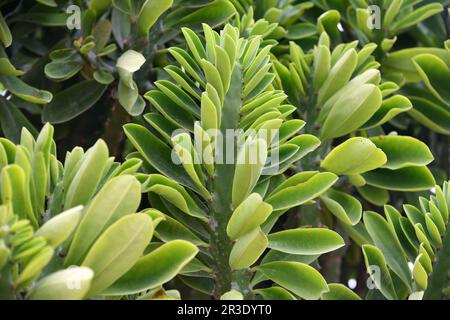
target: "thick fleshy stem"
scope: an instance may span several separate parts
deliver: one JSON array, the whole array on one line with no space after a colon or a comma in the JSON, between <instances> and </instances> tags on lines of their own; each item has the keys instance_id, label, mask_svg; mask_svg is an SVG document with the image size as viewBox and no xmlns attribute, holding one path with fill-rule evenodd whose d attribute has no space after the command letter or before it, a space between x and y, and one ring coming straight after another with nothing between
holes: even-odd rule
<instances>
[{"instance_id":1,"label":"thick fleshy stem","mask_svg":"<svg viewBox=\"0 0 450 320\"><path fill-rule=\"evenodd\" d=\"M250 283L251 275L248 271L233 271L229 265L229 258L233 243L227 234L226 230L228 222L233 212L231 192L233 185L233 181L235 164L216 164L215 169L215 176L211 183L211 187L213 191L213 197L209 205L211 218L210 223L211 230L210 249L210 253L213 258L214 262L212 267L215 284L214 293L214 297L218 299L224 293L232 289L237 290L243 294L244 298L251 299L253 296ZM222 110L222 118L221 131L225 138L227 129L238 129L239 119L239 112L242 106L242 100L241 96L242 88L242 71L240 65L236 64L232 77L229 91L224 100L224 104ZM227 148L223 147L223 151L226 152ZM227 143L226 138L223 143ZM223 158L226 159L226 153Z\"/></svg>"}]
</instances>

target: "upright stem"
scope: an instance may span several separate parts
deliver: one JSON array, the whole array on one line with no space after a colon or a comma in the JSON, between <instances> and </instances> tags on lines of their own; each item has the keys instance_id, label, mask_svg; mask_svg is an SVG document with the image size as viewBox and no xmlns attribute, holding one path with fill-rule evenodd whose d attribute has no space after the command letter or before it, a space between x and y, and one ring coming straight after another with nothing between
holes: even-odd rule
<instances>
[{"instance_id":1,"label":"upright stem","mask_svg":"<svg viewBox=\"0 0 450 320\"><path fill-rule=\"evenodd\" d=\"M226 228L229 216L231 215L230 210L226 205L223 200L220 193L215 193L213 196L213 201L211 206L210 217L211 234L210 243L210 252L213 259L213 274L215 282L214 295L215 298L219 298L224 293L231 289L232 275L232 271L229 265L229 257L231 250L232 244L226 233Z\"/></svg>"},{"instance_id":2,"label":"upright stem","mask_svg":"<svg viewBox=\"0 0 450 320\"><path fill-rule=\"evenodd\" d=\"M233 271L229 265L229 258L233 243L228 236L226 230L227 225L232 213L233 209L230 203L226 199L222 198L223 194L219 193L214 193L211 209L210 227L212 231L210 241L210 253L214 260L213 271L214 281L215 279L214 297L217 299L226 292L232 289L239 290L247 300L253 298L252 289L250 283L252 274L247 270L243 270Z\"/></svg>"},{"instance_id":3,"label":"upright stem","mask_svg":"<svg viewBox=\"0 0 450 320\"><path fill-rule=\"evenodd\" d=\"M242 104L242 73L241 66L236 63L233 73L229 90L225 97L222 111L221 132L223 136L223 145L215 147L223 153L222 163L215 163L215 177L211 179L212 199L209 205L211 234L210 243L210 253L214 261L213 272L215 282L214 297L218 298L227 291L234 289L242 293L247 300L253 297L250 283L251 277L251 273L247 271L232 271L229 265L229 258L233 243L227 234L226 229L230 218L234 209L232 205L232 192L235 167L235 163L226 163L228 147L226 146L233 141L227 141L227 130L235 130L239 128L239 115ZM234 144L234 153L233 158L236 159L237 154L236 144Z\"/></svg>"}]
</instances>

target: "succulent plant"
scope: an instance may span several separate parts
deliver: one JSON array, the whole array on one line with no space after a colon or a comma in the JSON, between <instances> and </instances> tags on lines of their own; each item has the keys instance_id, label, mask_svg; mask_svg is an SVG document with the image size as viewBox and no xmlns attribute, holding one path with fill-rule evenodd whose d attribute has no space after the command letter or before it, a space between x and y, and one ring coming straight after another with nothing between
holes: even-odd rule
<instances>
[{"instance_id":1,"label":"succulent plant","mask_svg":"<svg viewBox=\"0 0 450 320\"><path fill-rule=\"evenodd\" d=\"M208 284L207 288L199 288L218 298L233 288L248 298L260 294L264 296L266 289L257 288L259 282L268 279L304 298L318 298L327 290L327 284L318 271L308 265L320 255L343 246L343 239L333 231L321 228L283 230L279 232L271 231L278 219L291 208L310 202L326 191L338 178L331 172L305 171L288 178L282 175L290 166L318 146L318 139L310 135L297 135L305 123L301 120L289 119L289 115L295 110L294 106L282 104L287 97L282 91L270 89L275 76L270 71L269 53L270 46L261 47L261 37L240 38L238 29L227 24L219 34L204 24L206 39L205 45L192 30L183 29L190 52L177 48L168 49L181 66L171 65L165 68L179 87L166 80L155 82L158 89L145 94L157 111L143 116L155 133L140 125L127 123L124 131L139 153L135 156L143 160L150 173L137 175L144 184L152 206L172 214L172 218L161 223L172 221L173 226L165 237L173 237L183 233L187 239L195 239L201 249L199 257L210 271L185 280L195 288L203 283ZM170 157L177 157L181 165L175 166ZM280 294L287 294L282 288L276 288ZM201 87L193 85L196 80ZM276 294L272 287L269 292ZM252 161L254 154L259 155ZM303 281L294 281L295 277Z\"/></svg>"},{"instance_id":2,"label":"succulent plant","mask_svg":"<svg viewBox=\"0 0 450 320\"><path fill-rule=\"evenodd\" d=\"M443 293L448 292L448 271L450 267L450 262L448 258L449 234L448 230L449 186L447 181L443 187L435 186L436 193L428 199L423 197L420 198L420 208L407 204L403 206L405 217L393 206L384 206L385 219L376 212L367 211L364 215L364 226L355 231L354 236L362 247L367 268L378 289L370 292L374 296L381 294L388 299L404 299L408 296L413 299L440 299ZM412 265L411 271L408 264Z\"/></svg>"},{"instance_id":3,"label":"succulent plant","mask_svg":"<svg viewBox=\"0 0 450 320\"><path fill-rule=\"evenodd\" d=\"M450 298L449 188L450 76L448 0L329 0L55 0L5 1L0 2L0 299L37 300L71 299L112 300L223 299L341 300L378 299L397 300L444 299Z\"/></svg>"},{"instance_id":4,"label":"succulent plant","mask_svg":"<svg viewBox=\"0 0 450 320\"><path fill-rule=\"evenodd\" d=\"M19 146L2 137L0 149L2 160L0 179L1 191L0 221L1 225L0 252L1 287L0 296L5 299L81 299L101 295L129 295L156 288L173 278L196 254L198 250L193 244L180 240L164 242L152 240L155 229L164 216L153 208L137 212L141 202L141 185L133 175L142 163L135 159L119 164L109 157L107 145L101 139L86 152L78 147L67 154L64 164L56 160L52 126L46 125L36 140L24 128ZM135 278L145 276L146 282L136 282ZM123 280L132 277L134 281ZM152 267L157 262L158 268Z\"/></svg>"}]
</instances>

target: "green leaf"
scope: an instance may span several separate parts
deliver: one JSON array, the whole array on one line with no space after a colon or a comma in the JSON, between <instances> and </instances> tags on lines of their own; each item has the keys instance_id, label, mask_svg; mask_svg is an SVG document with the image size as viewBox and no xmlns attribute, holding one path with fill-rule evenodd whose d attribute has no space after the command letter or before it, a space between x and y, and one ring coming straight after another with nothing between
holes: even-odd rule
<instances>
[{"instance_id":1,"label":"green leaf","mask_svg":"<svg viewBox=\"0 0 450 320\"><path fill-rule=\"evenodd\" d=\"M447 213L449 212L450 202L450 192L448 189L447 191L448 182L444 183L444 188L439 187L441 186L436 186L436 196L437 206L440 212L445 223L448 223L449 218ZM433 212L433 208L430 203L430 208Z\"/></svg>"},{"instance_id":2,"label":"green leaf","mask_svg":"<svg viewBox=\"0 0 450 320\"><path fill-rule=\"evenodd\" d=\"M147 177L145 182L143 182L142 188L143 192L149 191L155 193L159 195L176 207L182 211L192 216L206 221L204 210L202 210L191 195L180 185L164 176L156 174L152 174Z\"/></svg>"},{"instance_id":3,"label":"green leaf","mask_svg":"<svg viewBox=\"0 0 450 320\"><path fill-rule=\"evenodd\" d=\"M119 84L118 97L119 95L119 102L126 111L132 116L137 116L141 115L145 107L145 103L144 99L140 96L137 87L137 85L133 80L132 83L133 88L128 87L123 81L120 81Z\"/></svg>"},{"instance_id":4,"label":"green leaf","mask_svg":"<svg viewBox=\"0 0 450 320\"><path fill-rule=\"evenodd\" d=\"M413 225L420 223L424 228L425 226L425 218L423 213L417 208L411 205L407 204L406 204L402 206L408 218Z\"/></svg>"},{"instance_id":5,"label":"green leaf","mask_svg":"<svg viewBox=\"0 0 450 320\"><path fill-rule=\"evenodd\" d=\"M85 205L90 199L95 192L102 176L108 157L108 148L106 144L103 140L99 140L85 155L83 161L66 192L65 204L64 206L65 210L80 205Z\"/></svg>"},{"instance_id":6,"label":"green leaf","mask_svg":"<svg viewBox=\"0 0 450 320\"><path fill-rule=\"evenodd\" d=\"M425 222L426 222L425 226L427 231L430 236L430 241L433 245L434 247L439 248L441 247L442 243L442 241L441 236L437 227L430 215L428 212L425 216Z\"/></svg>"},{"instance_id":7,"label":"green leaf","mask_svg":"<svg viewBox=\"0 0 450 320\"><path fill-rule=\"evenodd\" d=\"M333 138L343 136L356 130L366 123L375 113L380 107L382 103L382 97L381 92L378 87L372 84L365 84L360 86L352 92L342 96L335 102L326 119L322 129L321 135L323 139Z\"/></svg>"},{"instance_id":8,"label":"green leaf","mask_svg":"<svg viewBox=\"0 0 450 320\"><path fill-rule=\"evenodd\" d=\"M46 195L48 191L51 177L49 175L48 168L47 166L50 160L50 156L48 153L44 156L44 152L37 152L33 154L32 162L33 170L31 174L32 189L34 186L34 204L36 212L44 212L45 210Z\"/></svg>"},{"instance_id":9,"label":"green leaf","mask_svg":"<svg viewBox=\"0 0 450 320\"><path fill-rule=\"evenodd\" d=\"M198 7L182 7L170 13L164 20L164 28L176 28L187 25L194 26L198 26L202 23L208 24L212 27L218 26L235 14L235 8L231 3L225 0L215 0L206 5Z\"/></svg>"},{"instance_id":10,"label":"green leaf","mask_svg":"<svg viewBox=\"0 0 450 320\"><path fill-rule=\"evenodd\" d=\"M262 230L258 227L252 231L237 239L237 240L234 244L229 257L229 263L230 267L234 270L238 270L247 268L254 264L263 253L267 247L268 241L266 236Z\"/></svg>"},{"instance_id":11,"label":"green leaf","mask_svg":"<svg viewBox=\"0 0 450 320\"><path fill-rule=\"evenodd\" d=\"M89 289L92 280L94 276L94 272L90 269L86 267L73 267L64 270L58 271L47 276L42 279L31 289L26 298L30 300L80 300L84 298Z\"/></svg>"},{"instance_id":12,"label":"green leaf","mask_svg":"<svg viewBox=\"0 0 450 320\"><path fill-rule=\"evenodd\" d=\"M363 127L365 129L369 129L374 128L383 124L394 118L396 116L401 113L403 113L411 110L413 106L410 100L403 96L397 95L384 100L383 101L381 107L378 109L368 122L365 123Z\"/></svg>"},{"instance_id":13,"label":"green leaf","mask_svg":"<svg viewBox=\"0 0 450 320\"><path fill-rule=\"evenodd\" d=\"M339 11L335 10L327 10L329 11L325 11L322 15L318 17L317 21L318 29L318 33L320 34L324 32L325 32L332 37L334 41L339 41L341 38L340 32L338 28L338 25L340 21L341 17Z\"/></svg>"},{"instance_id":14,"label":"green leaf","mask_svg":"<svg viewBox=\"0 0 450 320\"><path fill-rule=\"evenodd\" d=\"M450 105L450 94L448 93L448 89L446 85L450 80L450 70L446 63L442 60L436 56L431 54L422 54L417 56L412 60L419 74L430 91L435 96L443 102L448 105Z\"/></svg>"},{"instance_id":15,"label":"green leaf","mask_svg":"<svg viewBox=\"0 0 450 320\"><path fill-rule=\"evenodd\" d=\"M77 265L80 264L91 246L102 233L105 230L111 225L124 216L130 214L135 213L138 208L141 198L141 187L138 181L133 176L127 175L122 175L111 180L102 188L89 205L86 210L74 237L65 261L66 267L73 264Z\"/></svg>"},{"instance_id":16,"label":"green leaf","mask_svg":"<svg viewBox=\"0 0 450 320\"><path fill-rule=\"evenodd\" d=\"M153 113L151 113L145 114L144 117L145 121L149 123L151 127L153 127L167 142L171 142L171 136L173 132L179 128L178 126L174 125L171 121L167 120L167 118L160 114L151 112Z\"/></svg>"},{"instance_id":17,"label":"green leaf","mask_svg":"<svg viewBox=\"0 0 450 320\"><path fill-rule=\"evenodd\" d=\"M0 52L0 75L9 76L20 76L24 74L24 72L15 68L14 66L7 57L1 57L1 51Z\"/></svg>"},{"instance_id":18,"label":"green leaf","mask_svg":"<svg viewBox=\"0 0 450 320\"><path fill-rule=\"evenodd\" d=\"M364 223L368 232L373 240L376 247L379 248L385 257L388 265L400 278L407 287L411 289L411 273L406 260L405 254L396 234L395 233L392 226L390 226L382 216L374 212L365 212L364 217Z\"/></svg>"},{"instance_id":19,"label":"green leaf","mask_svg":"<svg viewBox=\"0 0 450 320\"><path fill-rule=\"evenodd\" d=\"M284 261L299 262L310 265L311 264L315 261L317 260L317 258L321 255L298 255L290 254L275 250L269 250L262 260L260 264L263 264L276 261Z\"/></svg>"},{"instance_id":20,"label":"green leaf","mask_svg":"<svg viewBox=\"0 0 450 320\"><path fill-rule=\"evenodd\" d=\"M280 287L279 287L274 286L269 288L259 289L254 290L254 293L261 296L265 300L296 300L296 299L291 293L284 289Z\"/></svg>"},{"instance_id":21,"label":"green leaf","mask_svg":"<svg viewBox=\"0 0 450 320\"><path fill-rule=\"evenodd\" d=\"M145 57L140 53L136 51L132 50L128 50L120 56L116 63L116 67L119 74L122 82L128 87L132 89L134 88L134 84L132 80L133 73L139 70L146 61Z\"/></svg>"},{"instance_id":22,"label":"green leaf","mask_svg":"<svg viewBox=\"0 0 450 320\"><path fill-rule=\"evenodd\" d=\"M111 0L90 0L89 5L89 9L90 9L94 10L97 16L99 16L106 10L110 7L111 3Z\"/></svg>"},{"instance_id":23,"label":"green leaf","mask_svg":"<svg viewBox=\"0 0 450 320\"><path fill-rule=\"evenodd\" d=\"M294 176L295 180L299 176L297 183L292 185L286 184L284 189L282 185L270 195L265 201L272 206L274 210L282 210L297 206L307 202L319 196L330 188L338 179L338 177L332 173L327 172L321 173L316 172L308 177L306 175ZM290 183L289 179L286 183Z\"/></svg>"},{"instance_id":24,"label":"green leaf","mask_svg":"<svg viewBox=\"0 0 450 320\"><path fill-rule=\"evenodd\" d=\"M396 300L397 298L392 279L386 264L386 262L382 252L375 246L367 244L362 246L362 250L364 255L366 267L371 278L377 289L381 291L383 295L392 300Z\"/></svg>"},{"instance_id":25,"label":"green leaf","mask_svg":"<svg viewBox=\"0 0 450 320\"><path fill-rule=\"evenodd\" d=\"M344 99L352 94L354 94L357 90L361 90L362 86L370 84L378 86L381 80L381 75L379 70L375 69L370 69L360 74L354 78L349 82L340 90L327 101L324 104L319 113L318 121L323 122L325 121L330 112L334 107L338 101Z\"/></svg>"},{"instance_id":26,"label":"green leaf","mask_svg":"<svg viewBox=\"0 0 450 320\"><path fill-rule=\"evenodd\" d=\"M282 167L281 170L283 170L283 167L288 168L292 164L296 162L315 150L319 147L321 143L319 139L312 135L306 134L301 134L303 135L296 136L287 142L290 145L294 145L298 147L298 151L291 157L287 161L282 163Z\"/></svg>"},{"instance_id":27,"label":"green leaf","mask_svg":"<svg viewBox=\"0 0 450 320\"><path fill-rule=\"evenodd\" d=\"M63 123L73 119L81 114L85 112L101 99L107 88L107 86L94 80L85 80L74 85L62 91L57 93L52 101L43 108L42 118L43 122L56 123ZM77 99L72 98L77 96Z\"/></svg>"},{"instance_id":28,"label":"green leaf","mask_svg":"<svg viewBox=\"0 0 450 320\"><path fill-rule=\"evenodd\" d=\"M321 300L361 300L361 298L355 293L347 287L345 285L337 283L332 283L334 284L328 284L329 290L330 291L323 294L322 293Z\"/></svg>"},{"instance_id":29,"label":"green leaf","mask_svg":"<svg viewBox=\"0 0 450 320\"><path fill-rule=\"evenodd\" d=\"M111 84L114 80L114 76L109 73L105 71L99 70L98 70L94 72L93 76L96 81L101 84L107 85Z\"/></svg>"},{"instance_id":30,"label":"green leaf","mask_svg":"<svg viewBox=\"0 0 450 320\"><path fill-rule=\"evenodd\" d=\"M34 12L30 11L22 14L16 15L9 21L30 23L42 26L53 27L66 27L67 22L70 17L69 13L49 12Z\"/></svg>"},{"instance_id":31,"label":"green leaf","mask_svg":"<svg viewBox=\"0 0 450 320\"><path fill-rule=\"evenodd\" d=\"M411 102L415 107L409 111L409 115L428 128L441 134L445 134L446 135L450 134L450 112L445 107L441 105L421 97L410 97Z\"/></svg>"},{"instance_id":32,"label":"green leaf","mask_svg":"<svg viewBox=\"0 0 450 320\"><path fill-rule=\"evenodd\" d=\"M153 233L153 226L152 221L147 214L132 214L123 217L110 226L97 240L89 251L82 264L84 266L91 268L95 274L91 287L87 295L89 297L99 293L106 289L134 266L141 256L149 243Z\"/></svg>"},{"instance_id":33,"label":"green leaf","mask_svg":"<svg viewBox=\"0 0 450 320\"><path fill-rule=\"evenodd\" d=\"M88 42L80 47L80 49L79 49L81 54L85 54L85 55L92 51L95 48L96 44L92 41L90 42Z\"/></svg>"},{"instance_id":34,"label":"green leaf","mask_svg":"<svg viewBox=\"0 0 450 320\"><path fill-rule=\"evenodd\" d=\"M165 216L165 220L159 222L158 226L155 232L156 236L161 240L165 242L176 240L184 240L189 242L195 245L202 246L206 246L206 243L200 239L189 229L179 222L179 221L168 216Z\"/></svg>"},{"instance_id":35,"label":"green leaf","mask_svg":"<svg viewBox=\"0 0 450 320\"><path fill-rule=\"evenodd\" d=\"M390 53L386 58L383 64L386 73L401 73L402 76L404 76L407 82L418 82L422 80L418 73L413 61L414 57L421 54L432 54L438 57L444 61L449 67L450 63L450 58L447 51L441 48L433 48L415 47L411 48L405 49Z\"/></svg>"},{"instance_id":36,"label":"green leaf","mask_svg":"<svg viewBox=\"0 0 450 320\"><path fill-rule=\"evenodd\" d=\"M316 92L321 88L327 78L331 65L331 56L329 48L321 44L316 50L318 51L315 53L314 62L314 81L313 86Z\"/></svg>"},{"instance_id":37,"label":"green leaf","mask_svg":"<svg viewBox=\"0 0 450 320\"><path fill-rule=\"evenodd\" d=\"M380 167L385 164L387 160L384 152L368 139L360 137L354 137L356 138L351 138L332 150L322 162L321 166L329 171L339 175L356 175L370 171Z\"/></svg>"},{"instance_id":38,"label":"green leaf","mask_svg":"<svg viewBox=\"0 0 450 320\"><path fill-rule=\"evenodd\" d=\"M216 60L217 70L218 70L223 84L223 88L224 92L228 92L230 85L231 78L232 72L232 66L230 62L230 58L224 48L221 47L216 45L216 50L217 62Z\"/></svg>"},{"instance_id":39,"label":"green leaf","mask_svg":"<svg viewBox=\"0 0 450 320\"><path fill-rule=\"evenodd\" d=\"M54 250L48 246L43 249L37 254L33 256L29 262L28 262L23 270L15 281L15 286L19 286L33 280L39 276L42 272L44 268L48 265L53 256Z\"/></svg>"},{"instance_id":40,"label":"green leaf","mask_svg":"<svg viewBox=\"0 0 450 320\"><path fill-rule=\"evenodd\" d=\"M396 83L391 81L387 81L380 84L379 83L379 87L382 92L383 97L386 97L396 92L400 89L399 85ZM401 103L402 99L403 101L407 101L402 98L406 98L405 97L397 95L392 97L394 99L388 99L384 101L383 102L391 100L394 102L395 101L399 103Z\"/></svg>"},{"instance_id":41,"label":"green leaf","mask_svg":"<svg viewBox=\"0 0 450 320\"><path fill-rule=\"evenodd\" d=\"M436 256L435 252L429 240L428 241L428 236L422 224L418 223L414 223L414 231L418 240L424 248L431 259L434 260Z\"/></svg>"},{"instance_id":42,"label":"green leaf","mask_svg":"<svg viewBox=\"0 0 450 320\"><path fill-rule=\"evenodd\" d=\"M25 116L15 104L8 100L4 97L0 97L0 116L1 128L3 133L5 137L14 142L19 142L22 128L26 128L35 135L37 135L37 131Z\"/></svg>"},{"instance_id":43,"label":"green leaf","mask_svg":"<svg viewBox=\"0 0 450 320\"><path fill-rule=\"evenodd\" d=\"M329 291L326 281L317 270L305 264L297 262L273 262L261 265L258 268L266 277L278 284L291 291L295 294L307 300L315 300L320 298L324 292Z\"/></svg>"},{"instance_id":44,"label":"green leaf","mask_svg":"<svg viewBox=\"0 0 450 320\"><path fill-rule=\"evenodd\" d=\"M428 285L428 275L421 263L420 260L421 255L419 255L416 260L413 267L412 273L417 287L417 291L425 291Z\"/></svg>"},{"instance_id":45,"label":"green leaf","mask_svg":"<svg viewBox=\"0 0 450 320\"><path fill-rule=\"evenodd\" d=\"M109 295L124 295L133 294L160 286L174 278L195 256L199 250L192 244L183 240L174 240L159 247L150 253L140 258L136 264L126 273L106 290L102 293Z\"/></svg>"},{"instance_id":46,"label":"green leaf","mask_svg":"<svg viewBox=\"0 0 450 320\"><path fill-rule=\"evenodd\" d=\"M373 20L374 18L373 19L371 15L371 11L368 7L367 9L363 8L357 8L355 9L356 21L357 27L359 28L361 33L362 33L369 38L373 38L373 27L370 26L369 21Z\"/></svg>"},{"instance_id":47,"label":"green leaf","mask_svg":"<svg viewBox=\"0 0 450 320\"><path fill-rule=\"evenodd\" d=\"M220 298L220 300L244 300L243 294L236 290L231 290L223 294Z\"/></svg>"},{"instance_id":48,"label":"green leaf","mask_svg":"<svg viewBox=\"0 0 450 320\"><path fill-rule=\"evenodd\" d=\"M182 32L185 38L189 48L198 63L201 63L202 60L207 58L206 52L203 44L200 39L194 31L188 28L182 28Z\"/></svg>"},{"instance_id":49,"label":"green leaf","mask_svg":"<svg viewBox=\"0 0 450 320\"><path fill-rule=\"evenodd\" d=\"M121 9L113 8L111 17L112 29L112 33L117 43L121 49L124 49L124 45L127 39L130 35L131 29L131 22L127 13L120 10Z\"/></svg>"},{"instance_id":50,"label":"green leaf","mask_svg":"<svg viewBox=\"0 0 450 320\"><path fill-rule=\"evenodd\" d=\"M182 79L187 82L189 87L196 85L192 81L187 75L189 75L193 78L203 86L205 86L204 76L202 71L199 65L195 61L190 54L189 54L184 50L177 47L173 47L168 49L169 52L174 58L185 70L181 70L175 69L178 67L173 68L173 66L166 68L166 70L172 70L171 76L175 70L180 71ZM177 77L173 77L178 81ZM188 91L190 89L184 88ZM176 72L177 74L180 72Z\"/></svg>"},{"instance_id":51,"label":"green leaf","mask_svg":"<svg viewBox=\"0 0 450 320\"><path fill-rule=\"evenodd\" d=\"M33 211L33 208L30 196L30 191L27 184L28 178L26 173L22 167L16 164L5 166L1 171L1 195L2 203L11 203L15 214L21 219L28 219L36 229L38 223L35 215Z\"/></svg>"},{"instance_id":52,"label":"green leaf","mask_svg":"<svg viewBox=\"0 0 450 320\"><path fill-rule=\"evenodd\" d=\"M201 190L194 184L189 176L183 168L174 164L172 161L168 161L171 157L172 151L167 145L163 143L144 127L134 124L126 124L124 128L125 133L135 147L142 155L145 159L147 161L160 172L177 182L198 192Z\"/></svg>"},{"instance_id":53,"label":"green leaf","mask_svg":"<svg viewBox=\"0 0 450 320\"><path fill-rule=\"evenodd\" d=\"M443 11L443 6L439 3L430 3L415 9L410 12L397 21L393 23L390 27L393 33L397 33L401 30L412 27L417 25L421 22L434 15Z\"/></svg>"},{"instance_id":54,"label":"green leaf","mask_svg":"<svg viewBox=\"0 0 450 320\"><path fill-rule=\"evenodd\" d=\"M57 81L63 81L69 79L77 74L82 68L82 63L79 61L54 61L47 64L44 71L46 76L51 79Z\"/></svg>"},{"instance_id":55,"label":"green leaf","mask_svg":"<svg viewBox=\"0 0 450 320\"><path fill-rule=\"evenodd\" d=\"M267 142L263 139L255 139L249 138L242 147L238 154L233 181L232 196L232 202L234 207L237 207L251 193L257 182L261 174L267 158Z\"/></svg>"},{"instance_id":56,"label":"green leaf","mask_svg":"<svg viewBox=\"0 0 450 320\"><path fill-rule=\"evenodd\" d=\"M382 188L378 188L370 185L365 185L361 187L356 188L358 189L357 190L362 197L369 202L378 206L382 206L389 202L390 197L388 191Z\"/></svg>"},{"instance_id":57,"label":"green leaf","mask_svg":"<svg viewBox=\"0 0 450 320\"><path fill-rule=\"evenodd\" d=\"M242 236L261 225L268 217L272 212L272 207L264 202L259 194L253 193L244 200L234 211L228 223L227 228L227 233L230 239L234 240Z\"/></svg>"},{"instance_id":58,"label":"green leaf","mask_svg":"<svg viewBox=\"0 0 450 320\"><path fill-rule=\"evenodd\" d=\"M96 52L101 52L105 47L109 41L111 36L112 28L112 24L110 20L99 20L96 24L92 31L92 34L94 38L95 44L94 42L95 48Z\"/></svg>"},{"instance_id":59,"label":"green leaf","mask_svg":"<svg viewBox=\"0 0 450 320\"><path fill-rule=\"evenodd\" d=\"M50 92L44 90L40 90L32 87L16 77L10 76L4 76L0 75L0 83L2 83L5 88L18 97L23 100L29 102L39 104L44 104L48 103L52 100L53 96Z\"/></svg>"},{"instance_id":60,"label":"green leaf","mask_svg":"<svg viewBox=\"0 0 450 320\"><path fill-rule=\"evenodd\" d=\"M387 8L385 15L383 19L383 28L388 30L391 24L402 8L403 2L403 0L393 0L391 2Z\"/></svg>"},{"instance_id":61,"label":"green leaf","mask_svg":"<svg viewBox=\"0 0 450 320\"><path fill-rule=\"evenodd\" d=\"M154 107L173 125L178 127L182 127L190 131L192 131L193 126L195 119L191 112L184 108L180 108L163 90L160 91L154 90L148 92L144 95L145 99L151 102Z\"/></svg>"},{"instance_id":62,"label":"green leaf","mask_svg":"<svg viewBox=\"0 0 450 320\"><path fill-rule=\"evenodd\" d=\"M332 189L331 189L321 196L321 199L329 211L344 223L348 225L356 225L360 221L362 214L362 206L360 202L355 198L349 194Z\"/></svg>"},{"instance_id":63,"label":"green leaf","mask_svg":"<svg viewBox=\"0 0 450 320\"><path fill-rule=\"evenodd\" d=\"M357 63L357 54L355 50L351 49L346 52L334 65L331 69L327 78L321 87L319 93L318 100L319 104L325 102L343 87L347 84L350 79L352 74L356 67Z\"/></svg>"},{"instance_id":64,"label":"green leaf","mask_svg":"<svg viewBox=\"0 0 450 320\"><path fill-rule=\"evenodd\" d=\"M219 97L221 104L223 101L225 96L224 85L221 76L217 67L207 60L203 59L201 62L201 66L204 72L206 80L206 83L209 83L216 91Z\"/></svg>"},{"instance_id":65,"label":"green leaf","mask_svg":"<svg viewBox=\"0 0 450 320\"><path fill-rule=\"evenodd\" d=\"M183 194L174 188L164 185L156 184L150 187L149 191L157 194L182 211L188 214L193 214L191 215L196 216L190 209L187 202L187 199L184 198ZM204 216L200 214L199 218L204 218Z\"/></svg>"},{"instance_id":66,"label":"green leaf","mask_svg":"<svg viewBox=\"0 0 450 320\"><path fill-rule=\"evenodd\" d=\"M290 40L298 40L308 38L313 36L317 34L317 30L316 26L310 23L299 23L293 25L288 28L286 38Z\"/></svg>"},{"instance_id":67,"label":"green leaf","mask_svg":"<svg viewBox=\"0 0 450 320\"><path fill-rule=\"evenodd\" d=\"M303 255L319 255L336 250L345 245L344 241L340 235L333 231L322 228L301 228L297 229L292 229L271 234L268 236L269 242L269 248L279 251L292 254Z\"/></svg>"},{"instance_id":68,"label":"green leaf","mask_svg":"<svg viewBox=\"0 0 450 320\"><path fill-rule=\"evenodd\" d=\"M187 133L180 133L172 138L173 147L173 151L179 159L184 169L202 192L202 195L206 198L210 198L210 195L207 189L205 188L203 180L203 175L201 169L199 165L195 163L195 159L194 148L190 135Z\"/></svg>"},{"instance_id":69,"label":"green leaf","mask_svg":"<svg viewBox=\"0 0 450 320\"><path fill-rule=\"evenodd\" d=\"M382 136L370 138L371 141L387 155L387 163L382 167L394 170L406 167L417 166L425 166L432 162L434 158L427 145L419 140L408 136L397 136L392 135L388 136Z\"/></svg>"},{"instance_id":70,"label":"green leaf","mask_svg":"<svg viewBox=\"0 0 450 320\"><path fill-rule=\"evenodd\" d=\"M3 44L4 47L8 47L11 45L12 41L12 36L9 28L2 14L0 12L0 40Z\"/></svg>"},{"instance_id":71,"label":"green leaf","mask_svg":"<svg viewBox=\"0 0 450 320\"><path fill-rule=\"evenodd\" d=\"M143 5L139 14L138 19L138 31L141 36L147 36L151 28L161 15L166 11L172 6L173 0L147 0Z\"/></svg>"},{"instance_id":72,"label":"green leaf","mask_svg":"<svg viewBox=\"0 0 450 320\"><path fill-rule=\"evenodd\" d=\"M441 212L438 208L434 203L430 201L429 205L430 207L430 212L425 214L431 219L438 229L441 235L445 234L446 228L446 222L444 217L448 211L446 210Z\"/></svg>"},{"instance_id":73,"label":"green leaf","mask_svg":"<svg viewBox=\"0 0 450 320\"><path fill-rule=\"evenodd\" d=\"M396 170L384 169L378 169L367 173L363 175L364 178L368 184L379 188L396 191L406 191L410 192L415 191L430 190L436 183L434 177L427 167L423 166L424 167L407 167Z\"/></svg>"},{"instance_id":74,"label":"green leaf","mask_svg":"<svg viewBox=\"0 0 450 320\"><path fill-rule=\"evenodd\" d=\"M171 100L180 107L184 109L194 115L198 117L200 116L199 108L195 100L191 98L189 94L175 84L169 81L165 80L160 80L155 82L155 85Z\"/></svg>"},{"instance_id":75,"label":"green leaf","mask_svg":"<svg viewBox=\"0 0 450 320\"><path fill-rule=\"evenodd\" d=\"M41 236L45 238L53 248L57 248L60 244L70 237L70 236L76 228L78 224L81 219L83 207L79 206L61 213L47 222L40 228L36 231L35 236Z\"/></svg>"}]
</instances>

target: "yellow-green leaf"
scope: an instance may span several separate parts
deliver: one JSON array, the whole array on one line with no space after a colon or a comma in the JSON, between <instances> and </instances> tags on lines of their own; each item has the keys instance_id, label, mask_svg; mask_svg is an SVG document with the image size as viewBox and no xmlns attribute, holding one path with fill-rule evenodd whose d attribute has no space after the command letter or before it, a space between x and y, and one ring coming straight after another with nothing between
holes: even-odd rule
<instances>
[{"instance_id":1,"label":"yellow-green leaf","mask_svg":"<svg viewBox=\"0 0 450 320\"><path fill-rule=\"evenodd\" d=\"M91 287L87 295L89 297L99 293L106 289L135 265L143 253L150 241L153 233L153 226L151 218L145 214L131 214L120 219L110 226L96 241L88 253L81 266L87 266L94 271L95 276L92 282Z\"/></svg>"},{"instance_id":2,"label":"yellow-green leaf","mask_svg":"<svg viewBox=\"0 0 450 320\"><path fill-rule=\"evenodd\" d=\"M385 153L368 139L360 137L355 137L347 140L332 150L322 162L321 166L329 171L339 175L355 175L367 172L383 166L387 160Z\"/></svg>"},{"instance_id":3,"label":"yellow-green leaf","mask_svg":"<svg viewBox=\"0 0 450 320\"><path fill-rule=\"evenodd\" d=\"M329 291L326 281L318 271L312 267L302 263L296 262L281 261L279 262L272 262L259 266L258 270L262 272L266 277L278 284L291 291L297 295L307 300L315 300L320 298L324 292Z\"/></svg>"}]
</instances>

